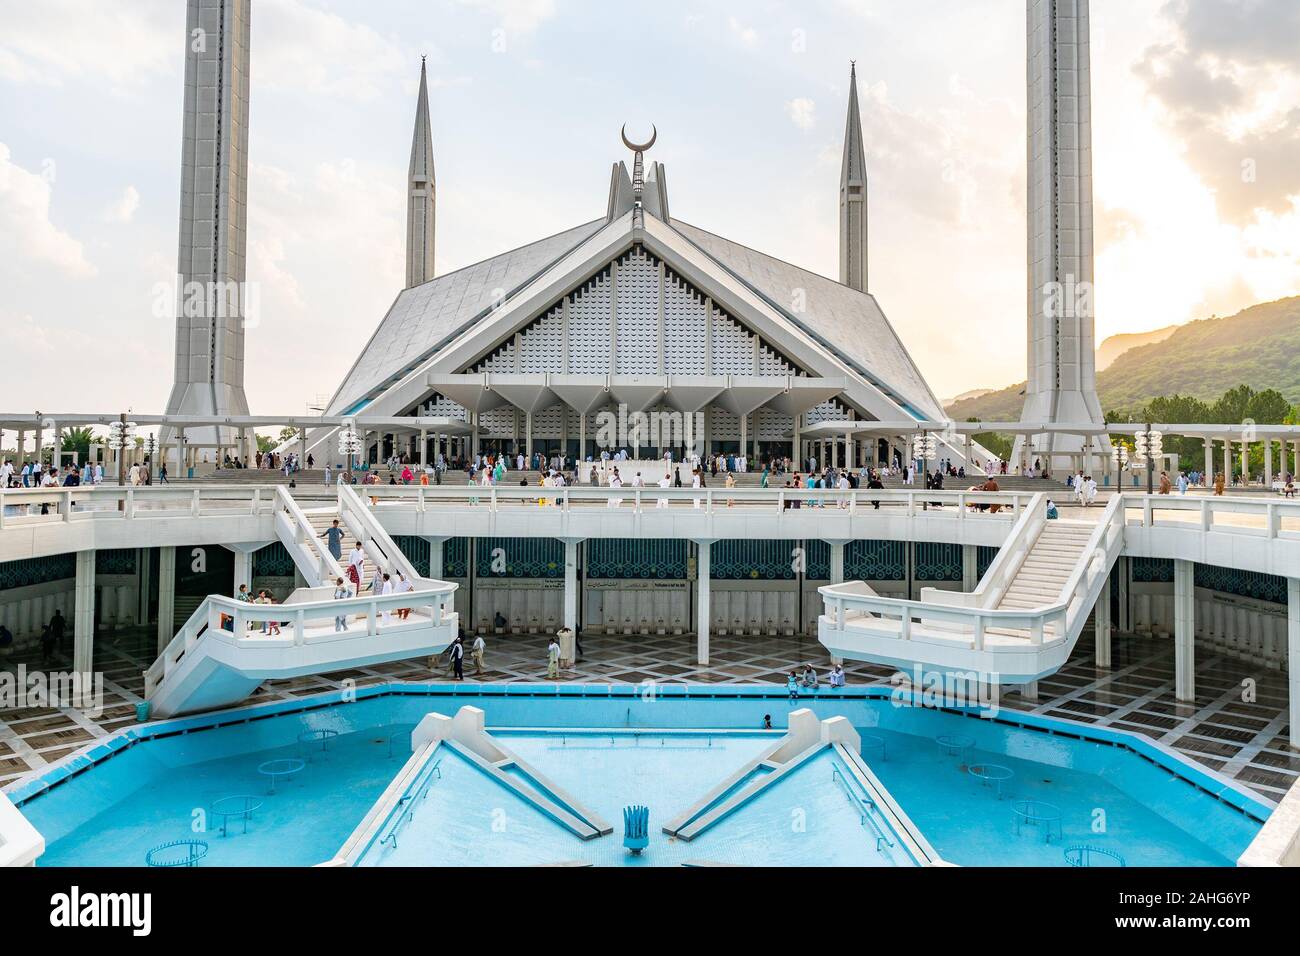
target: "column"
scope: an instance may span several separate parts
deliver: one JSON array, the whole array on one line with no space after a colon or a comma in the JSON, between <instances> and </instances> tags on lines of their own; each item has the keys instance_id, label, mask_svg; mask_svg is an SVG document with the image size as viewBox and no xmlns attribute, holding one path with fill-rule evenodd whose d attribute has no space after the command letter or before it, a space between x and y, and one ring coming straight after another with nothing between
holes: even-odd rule
<instances>
[{"instance_id":1,"label":"column","mask_svg":"<svg viewBox=\"0 0 1300 956\"><path fill-rule=\"evenodd\" d=\"M1195 607L1193 577L1193 562L1175 558L1174 567L1175 599L1175 680L1176 699L1192 703L1195 699Z\"/></svg>"},{"instance_id":2,"label":"column","mask_svg":"<svg viewBox=\"0 0 1300 956\"><path fill-rule=\"evenodd\" d=\"M1111 577L1108 573L1094 609L1095 651L1095 662L1098 667L1110 668L1112 657L1112 649L1111 590L1112 584Z\"/></svg>"},{"instance_id":3,"label":"column","mask_svg":"<svg viewBox=\"0 0 1300 956\"><path fill-rule=\"evenodd\" d=\"M837 584L844 582L844 555L846 542L842 540L828 541L830 548L830 583Z\"/></svg>"},{"instance_id":4,"label":"column","mask_svg":"<svg viewBox=\"0 0 1300 956\"><path fill-rule=\"evenodd\" d=\"M1207 436L1204 440L1204 484L1210 488L1213 484L1214 469L1213 464L1213 439Z\"/></svg>"},{"instance_id":5,"label":"column","mask_svg":"<svg viewBox=\"0 0 1300 956\"><path fill-rule=\"evenodd\" d=\"M429 566L429 577L435 580L443 580L444 571L445 537L438 536L436 537L426 537L430 547Z\"/></svg>"},{"instance_id":6,"label":"column","mask_svg":"<svg viewBox=\"0 0 1300 956\"><path fill-rule=\"evenodd\" d=\"M796 413L793 418L791 453L791 457L796 470L801 470L800 465L800 427L801 415Z\"/></svg>"},{"instance_id":7,"label":"column","mask_svg":"<svg viewBox=\"0 0 1300 956\"><path fill-rule=\"evenodd\" d=\"M531 412L525 412L525 455L528 460L527 467L531 468L531 460L533 452L532 441L532 423L533 417Z\"/></svg>"},{"instance_id":8,"label":"column","mask_svg":"<svg viewBox=\"0 0 1300 956\"><path fill-rule=\"evenodd\" d=\"M1039 699L1038 690L1038 681L1037 680L1020 684L1020 694L1023 700L1036 701Z\"/></svg>"},{"instance_id":9,"label":"column","mask_svg":"<svg viewBox=\"0 0 1300 956\"><path fill-rule=\"evenodd\" d=\"M232 549L234 553L234 569L232 593L237 593L241 584L251 589L252 584L251 580L252 562L251 552L240 549Z\"/></svg>"},{"instance_id":10,"label":"column","mask_svg":"<svg viewBox=\"0 0 1300 956\"><path fill-rule=\"evenodd\" d=\"M1224 439L1224 446L1223 469L1225 483L1230 486L1232 477L1232 464L1231 439Z\"/></svg>"},{"instance_id":11,"label":"column","mask_svg":"<svg viewBox=\"0 0 1300 956\"><path fill-rule=\"evenodd\" d=\"M422 471L428 465L428 437L427 430L422 428L419 433L419 462Z\"/></svg>"},{"instance_id":12,"label":"column","mask_svg":"<svg viewBox=\"0 0 1300 956\"><path fill-rule=\"evenodd\" d=\"M1250 478L1249 465L1249 441L1241 441L1241 454L1240 458L1242 475L1242 480L1243 486L1248 486Z\"/></svg>"},{"instance_id":13,"label":"column","mask_svg":"<svg viewBox=\"0 0 1300 956\"><path fill-rule=\"evenodd\" d=\"M739 416L740 420L740 432L739 455L742 457L746 457L748 453L747 442L748 444L748 414L743 414Z\"/></svg>"},{"instance_id":14,"label":"column","mask_svg":"<svg viewBox=\"0 0 1300 956\"><path fill-rule=\"evenodd\" d=\"M696 604L697 626L697 663L701 666L709 666L710 594L710 564L711 540L697 541L697 595Z\"/></svg>"},{"instance_id":15,"label":"column","mask_svg":"<svg viewBox=\"0 0 1300 956\"><path fill-rule=\"evenodd\" d=\"M158 653L161 654L174 636L176 547L172 546L159 546L159 586L157 636Z\"/></svg>"},{"instance_id":16,"label":"column","mask_svg":"<svg viewBox=\"0 0 1300 956\"><path fill-rule=\"evenodd\" d=\"M962 590L967 593L973 592L978 585L978 550L976 545L962 545L962 569L963 577Z\"/></svg>"},{"instance_id":17,"label":"column","mask_svg":"<svg viewBox=\"0 0 1300 956\"><path fill-rule=\"evenodd\" d=\"M1273 472L1272 463L1273 440L1270 438L1266 438L1263 444L1264 450L1264 485L1266 490L1271 488Z\"/></svg>"},{"instance_id":18,"label":"column","mask_svg":"<svg viewBox=\"0 0 1300 956\"><path fill-rule=\"evenodd\" d=\"M1289 720L1290 746L1295 749L1300 749L1300 579L1288 578L1288 599L1287 603L1288 625L1288 650Z\"/></svg>"},{"instance_id":19,"label":"column","mask_svg":"<svg viewBox=\"0 0 1300 956\"><path fill-rule=\"evenodd\" d=\"M95 552L90 550L76 552L73 671L80 673L90 673L93 669L93 650L95 607Z\"/></svg>"},{"instance_id":20,"label":"column","mask_svg":"<svg viewBox=\"0 0 1300 956\"><path fill-rule=\"evenodd\" d=\"M564 539L564 583L563 626L572 630L576 633L578 625L578 581L577 577L578 559L578 546L581 539Z\"/></svg>"}]
</instances>

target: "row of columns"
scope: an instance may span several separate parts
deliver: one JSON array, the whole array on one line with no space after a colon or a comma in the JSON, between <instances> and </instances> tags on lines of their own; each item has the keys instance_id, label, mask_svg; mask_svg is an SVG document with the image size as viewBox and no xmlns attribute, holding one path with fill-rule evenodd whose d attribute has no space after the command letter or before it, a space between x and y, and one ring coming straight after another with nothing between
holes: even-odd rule
<instances>
[{"instance_id":1,"label":"row of columns","mask_svg":"<svg viewBox=\"0 0 1300 956\"><path fill-rule=\"evenodd\" d=\"M1273 463L1274 444L1278 445L1279 456L1278 460L1279 472L1284 473L1288 471L1293 475L1300 475L1300 440L1291 441L1286 439L1262 439L1264 454L1264 485L1270 485L1274 476ZM1212 482L1212 477L1215 473L1214 462L1215 454L1214 443L1222 440L1223 447L1222 470L1226 477L1233 473L1233 448L1234 440L1205 437L1204 442L1204 472L1207 477L1207 482ZM1241 440L1235 443L1239 445L1240 469L1242 474L1249 477L1249 450L1252 442ZM1287 446L1291 445L1291 468L1287 468Z\"/></svg>"}]
</instances>

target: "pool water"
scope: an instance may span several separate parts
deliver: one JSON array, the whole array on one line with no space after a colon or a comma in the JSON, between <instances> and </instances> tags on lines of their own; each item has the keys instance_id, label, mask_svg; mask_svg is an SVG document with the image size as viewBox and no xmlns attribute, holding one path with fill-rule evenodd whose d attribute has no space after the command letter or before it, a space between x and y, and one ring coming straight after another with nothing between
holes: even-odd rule
<instances>
[{"instance_id":1,"label":"pool water","mask_svg":"<svg viewBox=\"0 0 1300 956\"><path fill-rule=\"evenodd\" d=\"M1085 844L1115 851L1130 865L1231 865L1257 832L1271 806L1137 739L1110 731L1108 736L1144 749L1150 760L1128 749L951 713L902 707L862 694L789 702L765 689L746 689L724 697L702 687L700 696L641 697L629 689L588 688L585 696L548 693L445 693L435 686L385 694L368 688L356 702L307 701L268 705L137 728L142 736L180 726L186 733L144 740L60 783L56 767L41 782L28 780L6 790L48 842L39 865L141 866L149 849L176 839L201 839L210 847L203 866L310 865L332 859L409 757L409 731L430 711L451 715L464 705L480 706L499 741L606 819L614 834L585 843L445 747L440 768L393 847L370 846L360 865L458 865L597 864L900 865L911 861L878 848L831 771L840 758L826 750L688 844L660 832L663 825L775 739L758 731L766 713L779 731L794 707L811 707L819 718L845 715L864 736L863 758L923 836L944 859L957 864L1064 866L1064 847ZM1012 805L1025 798L1046 801L1062 811L1062 834L1047 844L1040 828L1015 829ZM622 849L622 807L649 805L651 845L639 861ZM206 810L218 798L246 794L261 800L245 832L237 819L224 837ZM281 757L303 759L305 767L271 793L257 765ZM980 761L1011 769L1002 800L965 769ZM970 751L950 757L933 740L945 734L973 737ZM299 743L300 735L313 730L337 730L324 749ZM1041 728L1080 733L1080 725L1033 718ZM253 719L218 727L209 725L232 717ZM686 735L654 733L670 729L704 730Z\"/></svg>"}]
</instances>

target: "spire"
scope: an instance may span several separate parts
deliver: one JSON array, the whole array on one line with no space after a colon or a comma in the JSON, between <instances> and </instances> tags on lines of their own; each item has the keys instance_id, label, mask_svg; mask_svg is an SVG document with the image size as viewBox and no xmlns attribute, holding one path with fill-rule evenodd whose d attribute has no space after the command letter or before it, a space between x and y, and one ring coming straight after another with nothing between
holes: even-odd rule
<instances>
[{"instance_id":1,"label":"spire","mask_svg":"<svg viewBox=\"0 0 1300 956\"><path fill-rule=\"evenodd\" d=\"M406 288L423 283L434 276L434 249L436 210L436 189L425 59L422 55L420 82L408 177L408 196L406 250Z\"/></svg>"},{"instance_id":2,"label":"spire","mask_svg":"<svg viewBox=\"0 0 1300 956\"><path fill-rule=\"evenodd\" d=\"M867 239L868 229L867 184L863 140L857 91L855 62L851 60L850 90L845 134L840 189L840 217L839 228L840 250L840 283L867 292Z\"/></svg>"}]
</instances>

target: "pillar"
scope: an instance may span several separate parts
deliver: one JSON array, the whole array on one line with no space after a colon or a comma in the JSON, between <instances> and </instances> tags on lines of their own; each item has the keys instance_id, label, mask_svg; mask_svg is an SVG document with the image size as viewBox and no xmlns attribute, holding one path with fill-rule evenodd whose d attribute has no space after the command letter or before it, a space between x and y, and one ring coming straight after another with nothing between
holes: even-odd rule
<instances>
[{"instance_id":1,"label":"pillar","mask_svg":"<svg viewBox=\"0 0 1300 956\"><path fill-rule=\"evenodd\" d=\"M1231 486L1232 474L1232 460L1231 445L1232 443L1230 439L1224 439L1224 446L1223 469L1225 483Z\"/></svg>"},{"instance_id":2,"label":"pillar","mask_svg":"<svg viewBox=\"0 0 1300 956\"><path fill-rule=\"evenodd\" d=\"M1288 600L1287 605L1288 627L1289 739L1290 747L1300 750L1300 579L1288 578Z\"/></svg>"},{"instance_id":3,"label":"pillar","mask_svg":"<svg viewBox=\"0 0 1300 956\"><path fill-rule=\"evenodd\" d=\"M1195 701L1195 607L1193 573L1194 563L1187 560L1175 559L1174 566L1175 600L1175 685L1176 697L1179 701L1190 702Z\"/></svg>"},{"instance_id":4,"label":"pillar","mask_svg":"<svg viewBox=\"0 0 1300 956\"><path fill-rule=\"evenodd\" d=\"M531 460L533 452L532 425L533 417L531 412L525 412L525 454L528 461L527 467L531 468Z\"/></svg>"},{"instance_id":5,"label":"pillar","mask_svg":"<svg viewBox=\"0 0 1300 956\"><path fill-rule=\"evenodd\" d=\"M248 551L239 549L234 551L234 569L232 593L237 593L240 585L244 585L251 589L252 554Z\"/></svg>"},{"instance_id":6,"label":"pillar","mask_svg":"<svg viewBox=\"0 0 1300 956\"><path fill-rule=\"evenodd\" d=\"M747 445L748 439L748 414L743 414L739 416L740 422L740 434L739 453L740 457L746 457L748 453Z\"/></svg>"},{"instance_id":7,"label":"pillar","mask_svg":"<svg viewBox=\"0 0 1300 956\"><path fill-rule=\"evenodd\" d=\"M963 577L962 590L967 593L973 592L978 585L978 551L976 545L962 545L962 571Z\"/></svg>"},{"instance_id":8,"label":"pillar","mask_svg":"<svg viewBox=\"0 0 1300 956\"><path fill-rule=\"evenodd\" d=\"M1243 486L1249 485L1250 476L1249 467L1249 442L1241 441L1241 462L1242 480Z\"/></svg>"},{"instance_id":9,"label":"pillar","mask_svg":"<svg viewBox=\"0 0 1300 956\"><path fill-rule=\"evenodd\" d=\"M1107 574L1094 609L1095 655L1096 666L1107 668L1111 667L1112 653L1111 591L1112 585L1111 575Z\"/></svg>"},{"instance_id":10,"label":"pillar","mask_svg":"<svg viewBox=\"0 0 1300 956\"><path fill-rule=\"evenodd\" d=\"M1204 484L1210 488L1213 484L1214 469L1213 464L1213 439L1207 436L1204 440Z\"/></svg>"},{"instance_id":11,"label":"pillar","mask_svg":"<svg viewBox=\"0 0 1300 956\"><path fill-rule=\"evenodd\" d=\"M578 625L578 547L581 539L564 539L564 587L563 610L563 626L576 632Z\"/></svg>"},{"instance_id":12,"label":"pillar","mask_svg":"<svg viewBox=\"0 0 1300 956\"><path fill-rule=\"evenodd\" d=\"M1266 489L1271 488L1273 472L1272 462L1273 442L1272 438L1266 438L1263 444L1264 450L1264 485Z\"/></svg>"},{"instance_id":13,"label":"pillar","mask_svg":"<svg viewBox=\"0 0 1300 956\"><path fill-rule=\"evenodd\" d=\"M845 541L830 541L830 583L837 584L844 582L844 563Z\"/></svg>"},{"instance_id":14,"label":"pillar","mask_svg":"<svg viewBox=\"0 0 1300 956\"><path fill-rule=\"evenodd\" d=\"M16 445L17 459L15 463L15 470L20 472L25 459L25 454L26 432L22 429L17 430L17 440Z\"/></svg>"},{"instance_id":15,"label":"pillar","mask_svg":"<svg viewBox=\"0 0 1300 956\"><path fill-rule=\"evenodd\" d=\"M1038 688L1038 680L1023 683L1020 687L1020 694L1023 700L1036 701L1039 699Z\"/></svg>"},{"instance_id":16,"label":"pillar","mask_svg":"<svg viewBox=\"0 0 1300 956\"><path fill-rule=\"evenodd\" d=\"M421 429L419 435L419 441L420 445L419 452L419 461L422 471L428 464L428 435L427 430Z\"/></svg>"},{"instance_id":17,"label":"pillar","mask_svg":"<svg viewBox=\"0 0 1300 956\"><path fill-rule=\"evenodd\" d=\"M443 580L444 570L445 537L427 537L430 549L429 562L429 577L435 580Z\"/></svg>"},{"instance_id":18,"label":"pillar","mask_svg":"<svg viewBox=\"0 0 1300 956\"><path fill-rule=\"evenodd\" d=\"M159 546L159 573L157 639L158 651L160 655L174 636L176 547L172 546Z\"/></svg>"},{"instance_id":19,"label":"pillar","mask_svg":"<svg viewBox=\"0 0 1300 956\"><path fill-rule=\"evenodd\" d=\"M696 604L697 626L697 663L701 666L708 666L710 653L709 646L710 614L710 566L711 540L697 542L697 597Z\"/></svg>"},{"instance_id":20,"label":"pillar","mask_svg":"<svg viewBox=\"0 0 1300 956\"><path fill-rule=\"evenodd\" d=\"M95 552L90 550L76 552L76 566L75 586L73 671L80 673L90 673L93 669L93 650L95 607Z\"/></svg>"}]
</instances>

